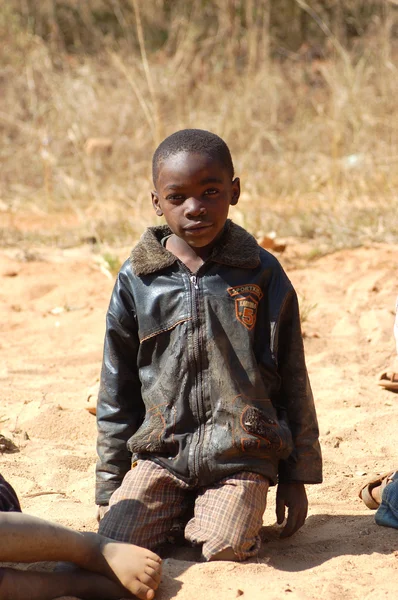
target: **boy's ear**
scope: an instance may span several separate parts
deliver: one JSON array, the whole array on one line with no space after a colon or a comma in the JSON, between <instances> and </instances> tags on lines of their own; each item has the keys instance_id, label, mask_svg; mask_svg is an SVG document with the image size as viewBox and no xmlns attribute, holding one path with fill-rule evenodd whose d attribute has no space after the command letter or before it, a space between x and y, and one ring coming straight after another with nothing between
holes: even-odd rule
<instances>
[{"instance_id":1,"label":"boy's ear","mask_svg":"<svg viewBox=\"0 0 398 600\"><path fill-rule=\"evenodd\" d=\"M231 200L230 205L236 205L238 202L240 195L240 181L239 177L236 177L232 182L232 196Z\"/></svg>"},{"instance_id":2,"label":"boy's ear","mask_svg":"<svg viewBox=\"0 0 398 600\"><path fill-rule=\"evenodd\" d=\"M151 194L152 202L156 215L160 217L161 216L163 216L163 212L161 208L159 203L159 199L157 193L154 191L152 191Z\"/></svg>"}]
</instances>

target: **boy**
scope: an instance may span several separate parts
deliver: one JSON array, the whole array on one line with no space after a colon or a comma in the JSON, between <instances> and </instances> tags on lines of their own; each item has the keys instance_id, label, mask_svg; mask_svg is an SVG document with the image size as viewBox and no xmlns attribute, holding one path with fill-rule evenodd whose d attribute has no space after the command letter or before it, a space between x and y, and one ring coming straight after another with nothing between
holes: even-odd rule
<instances>
[{"instance_id":1,"label":"boy","mask_svg":"<svg viewBox=\"0 0 398 600\"><path fill-rule=\"evenodd\" d=\"M88 532L80 532L25 514L21 514L19 502L12 488L0 475L0 558L1 562L71 561L82 568L78 571L71 572L49 572L0 568L0 600L51 600L56 597L73 595L86 600L107 600L138 597L142 600L152 600L159 584L161 573L161 561L157 555L147 550L131 545L116 543L97 534Z\"/></svg>"},{"instance_id":2,"label":"boy","mask_svg":"<svg viewBox=\"0 0 398 600\"><path fill-rule=\"evenodd\" d=\"M162 142L153 156L153 206L157 215L164 217L168 225L148 229L119 273L108 310L100 392L97 409L98 450L96 500L104 516L98 529L104 536L154 549L165 541L172 526L187 518L186 513L194 496L193 516L186 524L184 537L193 544L201 544L204 560L243 560L257 554L268 487L278 480L277 519L282 524L288 506L288 519L281 536L291 536L305 521L308 506L304 484L321 482L321 459L315 410L305 366L296 294L277 260L259 246L251 235L227 219L230 205L237 205L241 184L235 176L230 151L222 139L207 131L190 129L177 132Z\"/></svg>"}]
</instances>

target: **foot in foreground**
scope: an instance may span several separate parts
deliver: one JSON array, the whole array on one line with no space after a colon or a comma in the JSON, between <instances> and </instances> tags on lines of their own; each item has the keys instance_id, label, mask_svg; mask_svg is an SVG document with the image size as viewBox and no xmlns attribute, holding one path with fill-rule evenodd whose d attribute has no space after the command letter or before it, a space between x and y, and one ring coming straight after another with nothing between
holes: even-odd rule
<instances>
[{"instance_id":1,"label":"foot in foreground","mask_svg":"<svg viewBox=\"0 0 398 600\"><path fill-rule=\"evenodd\" d=\"M64 596L72 596L87 600L116 600L124 598L138 597L142 600L152 600L159 585L161 574L161 559L151 551L134 545L118 543L93 533L82 533L31 516L18 513L0 513L0 534L2 542L0 546L0 562L20 562L63 561L72 562L80 568L73 572L50 572L24 571L7 568L0 569L0 600L50 600Z\"/></svg>"}]
</instances>

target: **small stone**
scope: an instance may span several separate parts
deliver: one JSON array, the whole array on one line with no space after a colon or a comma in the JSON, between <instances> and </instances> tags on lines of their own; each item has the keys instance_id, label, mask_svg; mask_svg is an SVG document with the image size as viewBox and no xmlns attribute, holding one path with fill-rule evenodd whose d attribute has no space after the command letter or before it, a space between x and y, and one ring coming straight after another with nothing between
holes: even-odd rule
<instances>
[{"instance_id":1,"label":"small stone","mask_svg":"<svg viewBox=\"0 0 398 600\"><path fill-rule=\"evenodd\" d=\"M10 271L5 271L3 274L4 277L14 277L18 276L19 273L17 271L13 270L8 270Z\"/></svg>"}]
</instances>

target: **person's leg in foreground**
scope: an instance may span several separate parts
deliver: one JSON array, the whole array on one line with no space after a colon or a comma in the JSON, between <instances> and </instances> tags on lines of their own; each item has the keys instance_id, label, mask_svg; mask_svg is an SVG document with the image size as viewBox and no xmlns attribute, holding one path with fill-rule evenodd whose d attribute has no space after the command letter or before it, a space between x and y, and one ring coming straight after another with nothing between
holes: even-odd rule
<instances>
[{"instance_id":1,"label":"person's leg in foreground","mask_svg":"<svg viewBox=\"0 0 398 600\"><path fill-rule=\"evenodd\" d=\"M140 547L115 542L95 533L77 531L25 514L7 512L0 512L0 562L20 562L63 561L72 562L82 568L72 574L65 572L44 572L24 571L7 568L0 568L0 600L51 600L58 597L71 595L77 596L83 600L110 600L137 596L142 600L152 600L160 581L161 571L161 560L157 555L150 551Z\"/></svg>"}]
</instances>

